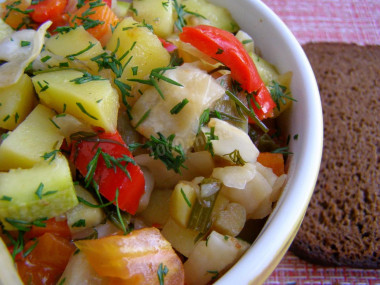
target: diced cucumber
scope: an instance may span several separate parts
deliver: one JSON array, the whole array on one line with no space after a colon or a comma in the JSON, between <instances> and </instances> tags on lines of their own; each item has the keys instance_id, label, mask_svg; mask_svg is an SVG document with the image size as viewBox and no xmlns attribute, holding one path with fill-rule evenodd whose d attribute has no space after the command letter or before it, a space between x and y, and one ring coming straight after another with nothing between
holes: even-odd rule
<instances>
[{"instance_id":1,"label":"diced cucumber","mask_svg":"<svg viewBox=\"0 0 380 285\"><path fill-rule=\"evenodd\" d=\"M32 169L13 169L8 172L4 172L0 173L0 220L6 229L13 229L12 223L8 221L14 221L31 222L40 218L50 218L61 214L74 207L78 203L68 163L65 157L58 152L52 161L44 161L35 165Z\"/></svg>"},{"instance_id":2,"label":"diced cucumber","mask_svg":"<svg viewBox=\"0 0 380 285\"><path fill-rule=\"evenodd\" d=\"M205 0L183 0L181 4L185 6L185 11L191 12L195 14L190 14L186 16L188 22L192 25L205 24L204 19L205 18L208 20L210 25L232 32L236 32L239 30L239 26L231 16L229 12L226 8L210 3ZM193 16L196 14L202 15L202 17L198 16Z\"/></svg>"},{"instance_id":3,"label":"diced cucumber","mask_svg":"<svg viewBox=\"0 0 380 285\"><path fill-rule=\"evenodd\" d=\"M123 17L127 16L128 11L131 5L131 3L122 1L117 1L116 4L116 6L112 8L112 9L119 18L123 18Z\"/></svg>"},{"instance_id":4,"label":"diced cucumber","mask_svg":"<svg viewBox=\"0 0 380 285\"><path fill-rule=\"evenodd\" d=\"M265 84L265 85L269 85L273 79L274 80L277 81L279 74L275 66L270 63L258 55L254 53L250 53L251 57L252 58L254 63L261 78Z\"/></svg>"},{"instance_id":5,"label":"diced cucumber","mask_svg":"<svg viewBox=\"0 0 380 285\"><path fill-rule=\"evenodd\" d=\"M217 217L212 226L212 229L224 235L227 235L235 237L240 233L244 226L246 221L246 212L245 208L241 205L237 203L229 203L226 208L218 213Z\"/></svg>"}]
</instances>

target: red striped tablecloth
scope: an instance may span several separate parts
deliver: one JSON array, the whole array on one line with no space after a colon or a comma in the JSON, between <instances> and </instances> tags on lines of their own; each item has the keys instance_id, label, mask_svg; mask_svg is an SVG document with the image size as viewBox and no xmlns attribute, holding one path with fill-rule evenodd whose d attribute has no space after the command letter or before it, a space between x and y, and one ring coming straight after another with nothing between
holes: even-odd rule
<instances>
[{"instance_id":1,"label":"red striped tablecloth","mask_svg":"<svg viewBox=\"0 0 380 285\"><path fill-rule=\"evenodd\" d=\"M380 45L380 0L263 0L287 25L301 44L312 42L336 42L355 43L361 45ZM264 284L267 285L293 284L302 285L352 285L380 285L380 270L367 270L348 268L321 267L305 262L294 255L290 252L288 252L276 269Z\"/></svg>"}]
</instances>

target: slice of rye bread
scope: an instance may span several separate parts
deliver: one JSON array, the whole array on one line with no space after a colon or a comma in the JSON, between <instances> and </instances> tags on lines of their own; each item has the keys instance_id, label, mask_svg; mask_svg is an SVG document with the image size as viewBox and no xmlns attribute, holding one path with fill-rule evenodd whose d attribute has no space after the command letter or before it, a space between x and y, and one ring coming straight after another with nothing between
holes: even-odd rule
<instances>
[{"instance_id":1,"label":"slice of rye bread","mask_svg":"<svg viewBox=\"0 0 380 285\"><path fill-rule=\"evenodd\" d=\"M292 252L309 262L329 266L344 266L362 268L380 268L380 104L380 46L361 46L339 43L309 43L303 46L316 76L321 95L324 124L324 147L321 167L315 190L300 229L291 247Z\"/></svg>"}]
</instances>

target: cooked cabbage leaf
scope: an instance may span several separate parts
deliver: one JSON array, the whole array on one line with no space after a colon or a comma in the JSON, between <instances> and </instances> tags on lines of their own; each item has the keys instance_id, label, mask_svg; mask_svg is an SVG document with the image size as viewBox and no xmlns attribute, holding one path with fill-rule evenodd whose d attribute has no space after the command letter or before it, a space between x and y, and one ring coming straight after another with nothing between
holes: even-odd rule
<instances>
[{"instance_id":1,"label":"cooked cabbage leaf","mask_svg":"<svg viewBox=\"0 0 380 285\"><path fill-rule=\"evenodd\" d=\"M24 72L25 68L39 55L43 46L44 42L45 33L52 23L51 21L47 21L39 27L37 31L29 29L14 32L0 42L0 61L6 61L0 67L0 87L5 87L16 83Z\"/></svg>"}]
</instances>

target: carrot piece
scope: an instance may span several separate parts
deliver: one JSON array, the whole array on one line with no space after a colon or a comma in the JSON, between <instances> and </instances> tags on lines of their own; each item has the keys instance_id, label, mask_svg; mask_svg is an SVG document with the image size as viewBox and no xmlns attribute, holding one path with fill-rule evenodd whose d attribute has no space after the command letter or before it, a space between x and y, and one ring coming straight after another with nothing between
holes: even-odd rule
<instances>
[{"instance_id":1,"label":"carrot piece","mask_svg":"<svg viewBox=\"0 0 380 285\"><path fill-rule=\"evenodd\" d=\"M3 19L6 23L14 29L19 30L25 28L36 28L39 26L34 23L30 17L30 13L34 10L28 9L29 3L24 0L20 1L16 0L9 0L0 5L0 10L4 10Z\"/></svg>"},{"instance_id":2,"label":"carrot piece","mask_svg":"<svg viewBox=\"0 0 380 285\"><path fill-rule=\"evenodd\" d=\"M279 176L285 173L284 168L284 159L282 154L280 153L261 152L263 153L260 153L257 159L258 162L267 167L272 168L273 172L278 176Z\"/></svg>"},{"instance_id":3,"label":"carrot piece","mask_svg":"<svg viewBox=\"0 0 380 285\"><path fill-rule=\"evenodd\" d=\"M103 47L106 44L112 33L111 26L115 26L119 20L112 10L107 4L103 2L93 1L88 1L84 6L79 9L72 15L71 22L72 25L83 25L86 30L102 43Z\"/></svg>"}]
</instances>

